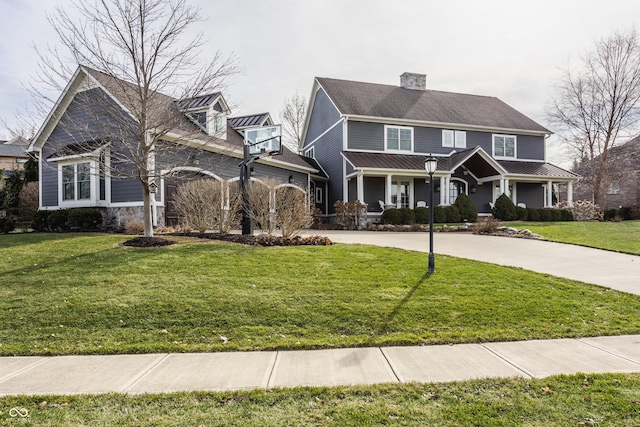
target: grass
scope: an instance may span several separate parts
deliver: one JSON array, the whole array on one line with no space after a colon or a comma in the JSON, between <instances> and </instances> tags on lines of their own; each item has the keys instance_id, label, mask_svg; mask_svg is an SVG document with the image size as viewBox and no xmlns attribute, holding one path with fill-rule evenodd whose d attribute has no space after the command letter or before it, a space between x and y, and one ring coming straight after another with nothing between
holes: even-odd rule
<instances>
[{"instance_id":1,"label":"grass","mask_svg":"<svg viewBox=\"0 0 640 427\"><path fill-rule=\"evenodd\" d=\"M608 222L515 222L509 224L517 228L526 228L543 236L550 241L573 244L626 253L640 255L640 221Z\"/></svg>"},{"instance_id":2,"label":"grass","mask_svg":"<svg viewBox=\"0 0 640 427\"><path fill-rule=\"evenodd\" d=\"M142 249L119 246L128 236L87 234L29 234L0 236L0 355L51 355L291 349L477 342L640 333L640 297L528 271L438 255L436 275L426 275L426 257L422 253L364 246L337 245L328 247L253 247L205 241L185 240L171 247Z\"/></svg>"},{"instance_id":3,"label":"grass","mask_svg":"<svg viewBox=\"0 0 640 427\"><path fill-rule=\"evenodd\" d=\"M419 426L431 425L446 426L588 426L593 425L637 426L640 418L640 374L602 374L589 376L582 375L556 376L543 379L486 379L444 384L410 384L351 387L279 389L218 393L183 393L160 395L128 396L124 395L9 397L0 398L0 423L46 426L193 426L197 425L218 426L363 426L386 425ZM12 408L28 411L28 418L11 418L9 413Z\"/></svg>"}]
</instances>

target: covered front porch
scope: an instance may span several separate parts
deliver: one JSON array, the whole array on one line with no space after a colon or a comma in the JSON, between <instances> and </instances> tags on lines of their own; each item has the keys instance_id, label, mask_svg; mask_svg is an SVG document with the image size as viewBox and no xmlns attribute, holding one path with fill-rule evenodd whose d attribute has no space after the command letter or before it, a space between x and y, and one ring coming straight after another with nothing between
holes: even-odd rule
<instances>
[{"instance_id":1,"label":"covered front porch","mask_svg":"<svg viewBox=\"0 0 640 427\"><path fill-rule=\"evenodd\" d=\"M517 206L535 208L552 207L558 199L554 192L555 184L567 184L567 203L572 204L572 186L579 176L547 163L540 162L498 161L491 157L479 147L438 158L438 167L433 176L434 182L434 204L442 206L452 205L460 193L466 193L475 204L479 214L490 215L493 204L500 195L507 194ZM414 208L428 205L429 197L429 177L424 168L424 161L427 156L348 152L343 154L350 167L350 173L345 177L344 200L365 202L369 215L374 217L389 208Z\"/></svg>"}]
</instances>

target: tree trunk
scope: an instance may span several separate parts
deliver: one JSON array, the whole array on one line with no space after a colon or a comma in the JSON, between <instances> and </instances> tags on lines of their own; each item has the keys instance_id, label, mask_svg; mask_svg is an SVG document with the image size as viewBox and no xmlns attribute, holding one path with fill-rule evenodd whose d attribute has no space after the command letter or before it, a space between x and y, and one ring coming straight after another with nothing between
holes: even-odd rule
<instances>
[{"instance_id":1,"label":"tree trunk","mask_svg":"<svg viewBox=\"0 0 640 427\"><path fill-rule=\"evenodd\" d=\"M143 184L143 211L144 233L144 237L153 237L153 227L151 207L151 199L152 195L149 190L149 186Z\"/></svg>"}]
</instances>

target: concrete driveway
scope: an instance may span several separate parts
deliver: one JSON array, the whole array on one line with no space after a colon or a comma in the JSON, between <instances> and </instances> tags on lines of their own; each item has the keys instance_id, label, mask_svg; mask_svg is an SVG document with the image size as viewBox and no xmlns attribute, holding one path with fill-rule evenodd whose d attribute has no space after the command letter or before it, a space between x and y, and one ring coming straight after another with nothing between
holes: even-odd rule
<instances>
[{"instance_id":1,"label":"concrete driveway","mask_svg":"<svg viewBox=\"0 0 640 427\"><path fill-rule=\"evenodd\" d=\"M640 294L640 256L629 255L572 245L543 241L514 238L476 235L464 232L435 232L434 237L434 251L436 255L436 273L438 268L437 254L443 254L501 265L519 267L524 269L594 284L630 293ZM416 232L384 232L324 230L320 232L309 229L307 235L318 234L326 236L336 243L355 243L397 248L425 252L429 252L428 233Z\"/></svg>"}]
</instances>

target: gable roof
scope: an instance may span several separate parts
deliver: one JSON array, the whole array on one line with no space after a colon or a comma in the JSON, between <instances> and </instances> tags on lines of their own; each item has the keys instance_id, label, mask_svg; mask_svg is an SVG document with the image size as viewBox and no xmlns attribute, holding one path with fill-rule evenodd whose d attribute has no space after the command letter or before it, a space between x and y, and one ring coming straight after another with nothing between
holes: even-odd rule
<instances>
[{"instance_id":1,"label":"gable roof","mask_svg":"<svg viewBox=\"0 0 640 427\"><path fill-rule=\"evenodd\" d=\"M495 97L482 96L432 90L416 90L389 85L316 77L317 81L343 115L394 120L413 121L449 126L461 126L510 131L525 131L540 134L550 134L550 131Z\"/></svg>"}]
</instances>

